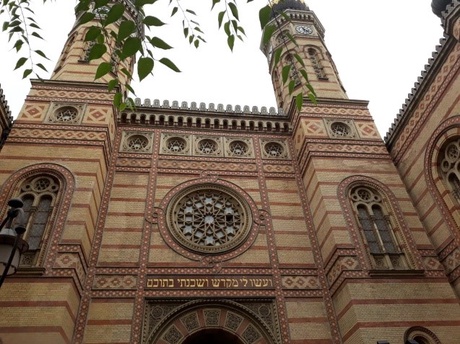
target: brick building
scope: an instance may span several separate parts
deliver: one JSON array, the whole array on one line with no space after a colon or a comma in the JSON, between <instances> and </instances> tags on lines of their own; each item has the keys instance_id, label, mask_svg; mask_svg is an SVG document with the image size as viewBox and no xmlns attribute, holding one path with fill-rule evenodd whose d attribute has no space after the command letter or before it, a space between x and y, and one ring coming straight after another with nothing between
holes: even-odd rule
<instances>
[{"instance_id":1,"label":"brick building","mask_svg":"<svg viewBox=\"0 0 460 344\"><path fill-rule=\"evenodd\" d=\"M74 26L50 80L32 82L31 90L0 154L0 204L5 215L7 199L21 196L28 219L26 238L30 249L22 257L22 266L16 275L9 277L0 290L0 338L4 344L41 343L252 343L388 343L460 344L460 204L460 77L460 1L433 0L433 6L445 29L445 35L384 141L380 138L365 101L348 99L324 40L324 29L314 12L300 1L288 0L274 7L291 18L289 22L278 16L279 26L270 43L261 47L267 57L280 110L139 100L135 111L114 109L105 83L111 76L95 84L93 78L97 64L87 60L88 45L83 38L90 23ZM301 56L319 99L318 106L306 100L298 112L281 80L281 70L273 63L271 52L280 44L287 44L286 62L293 50ZM114 72L133 68L134 60L120 64L113 60ZM7 126L8 112L2 111L2 129ZM285 39L287 32L296 37L297 45ZM127 15L139 20L134 7Z\"/></svg>"}]
</instances>

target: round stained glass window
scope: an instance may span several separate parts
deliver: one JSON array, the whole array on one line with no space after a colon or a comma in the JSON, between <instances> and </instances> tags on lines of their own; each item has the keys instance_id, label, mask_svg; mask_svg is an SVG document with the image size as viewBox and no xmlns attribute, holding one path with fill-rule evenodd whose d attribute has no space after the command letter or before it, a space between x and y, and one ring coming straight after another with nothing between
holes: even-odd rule
<instances>
[{"instance_id":1,"label":"round stained glass window","mask_svg":"<svg viewBox=\"0 0 460 344\"><path fill-rule=\"evenodd\" d=\"M284 151L282 145L276 142L270 142L265 145L265 151L269 157L279 157L283 155Z\"/></svg>"},{"instance_id":2,"label":"round stained glass window","mask_svg":"<svg viewBox=\"0 0 460 344\"><path fill-rule=\"evenodd\" d=\"M232 141L229 146L231 153L235 156L242 156L246 155L248 151L248 147L247 144L241 141Z\"/></svg>"},{"instance_id":3,"label":"round stained glass window","mask_svg":"<svg viewBox=\"0 0 460 344\"><path fill-rule=\"evenodd\" d=\"M134 136L130 136L127 141L127 144L130 150L135 151L139 151L143 150L147 147L148 143L148 139L144 136L140 135L132 135Z\"/></svg>"},{"instance_id":4,"label":"round stained glass window","mask_svg":"<svg viewBox=\"0 0 460 344\"><path fill-rule=\"evenodd\" d=\"M185 149L186 145L186 141L182 138L176 137L172 137L174 138L170 138L167 142L167 147L170 152L176 153L183 152Z\"/></svg>"},{"instance_id":5,"label":"round stained glass window","mask_svg":"<svg viewBox=\"0 0 460 344\"><path fill-rule=\"evenodd\" d=\"M333 133L336 137L347 137L351 135L351 131L350 127L346 124L341 122L335 122L331 124L331 129Z\"/></svg>"},{"instance_id":6,"label":"round stained glass window","mask_svg":"<svg viewBox=\"0 0 460 344\"><path fill-rule=\"evenodd\" d=\"M201 185L187 189L173 198L168 207L168 226L176 240L186 248L204 253L221 253L239 246L247 236L251 219L251 212L249 206L244 202L231 190L223 187L212 185Z\"/></svg>"},{"instance_id":7,"label":"round stained glass window","mask_svg":"<svg viewBox=\"0 0 460 344\"><path fill-rule=\"evenodd\" d=\"M77 119L78 113L77 109L76 109L72 107L64 107L58 109L55 115L57 121L60 122L73 122Z\"/></svg>"}]
</instances>

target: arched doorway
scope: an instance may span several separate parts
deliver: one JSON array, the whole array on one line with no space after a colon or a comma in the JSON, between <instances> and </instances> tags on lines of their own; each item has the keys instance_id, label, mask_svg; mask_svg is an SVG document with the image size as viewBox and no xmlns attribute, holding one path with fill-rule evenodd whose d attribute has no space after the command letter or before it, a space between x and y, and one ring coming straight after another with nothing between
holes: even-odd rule
<instances>
[{"instance_id":1,"label":"arched doorway","mask_svg":"<svg viewBox=\"0 0 460 344\"><path fill-rule=\"evenodd\" d=\"M281 343L275 305L273 301L265 300L241 300L236 301L230 300L195 300L183 303L171 301L152 301L146 304L146 317L144 325L142 342L146 344L201 344L205 343L228 344L277 344Z\"/></svg>"},{"instance_id":2,"label":"arched doorway","mask_svg":"<svg viewBox=\"0 0 460 344\"><path fill-rule=\"evenodd\" d=\"M203 343L210 344L243 344L243 342L236 336L230 333L223 330L215 329L204 329L189 336L182 344L205 344Z\"/></svg>"}]
</instances>

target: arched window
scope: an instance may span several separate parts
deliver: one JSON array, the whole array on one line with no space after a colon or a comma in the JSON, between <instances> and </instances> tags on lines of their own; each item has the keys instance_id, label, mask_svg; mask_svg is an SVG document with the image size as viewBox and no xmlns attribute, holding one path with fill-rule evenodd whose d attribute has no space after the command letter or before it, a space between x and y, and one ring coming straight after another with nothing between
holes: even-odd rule
<instances>
[{"instance_id":1,"label":"arched window","mask_svg":"<svg viewBox=\"0 0 460 344\"><path fill-rule=\"evenodd\" d=\"M450 190L453 196L458 200L460 200L460 171L459 167L460 163L460 139L456 139L455 141L452 141L447 144L440 150L439 159L439 164L440 174Z\"/></svg>"},{"instance_id":2,"label":"arched window","mask_svg":"<svg viewBox=\"0 0 460 344\"><path fill-rule=\"evenodd\" d=\"M424 327L419 326L415 326L408 329L404 336L404 344L441 344L441 343L437 336L433 332L428 329Z\"/></svg>"},{"instance_id":3,"label":"arched window","mask_svg":"<svg viewBox=\"0 0 460 344\"><path fill-rule=\"evenodd\" d=\"M318 79L323 80L327 80L327 77L323 66L321 62L320 56L317 50L309 47L308 52L308 57L310 60L315 73Z\"/></svg>"},{"instance_id":4,"label":"arched window","mask_svg":"<svg viewBox=\"0 0 460 344\"><path fill-rule=\"evenodd\" d=\"M23 207L27 223L27 230L24 236L29 245L29 251L24 254L22 261L22 265L34 265L38 258L40 250L42 246L53 211L56 199L59 189L59 184L58 180L51 176L45 175L31 177L21 184L19 197L25 202Z\"/></svg>"},{"instance_id":5,"label":"arched window","mask_svg":"<svg viewBox=\"0 0 460 344\"><path fill-rule=\"evenodd\" d=\"M367 186L360 185L353 187L350 191L350 197L360 231L372 264L374 268L381 269L403 269L407 268L407 263L394 231L390 218L390 212L384 199L379 192L372 188Z\"/></svg>"}]
</instances>

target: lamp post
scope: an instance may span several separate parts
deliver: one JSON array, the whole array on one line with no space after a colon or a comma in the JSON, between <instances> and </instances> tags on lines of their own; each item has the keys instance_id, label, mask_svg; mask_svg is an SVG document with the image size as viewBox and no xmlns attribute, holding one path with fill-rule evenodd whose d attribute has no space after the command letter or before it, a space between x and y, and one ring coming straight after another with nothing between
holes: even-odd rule
<instances>
[{"instance_id":1,"label":"lamp post","mask_svg":"<svg viewBox=\"0 0 460 344\"><path fill-rule=\"evenodd\" d=\"M21 254L28 250L28 243L20 237L26 230L24 223L23 201L19 199L11 199L8 203L9 208L6 218L1 222L0 227L0 287L1 287L7 275L15 274L19 264ZM12 228L14 223L14 229Z\"/></svg>"}]
</instances>

